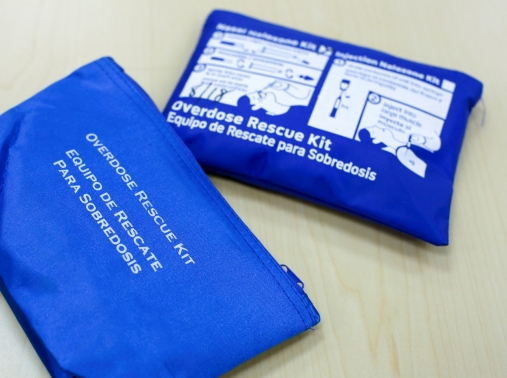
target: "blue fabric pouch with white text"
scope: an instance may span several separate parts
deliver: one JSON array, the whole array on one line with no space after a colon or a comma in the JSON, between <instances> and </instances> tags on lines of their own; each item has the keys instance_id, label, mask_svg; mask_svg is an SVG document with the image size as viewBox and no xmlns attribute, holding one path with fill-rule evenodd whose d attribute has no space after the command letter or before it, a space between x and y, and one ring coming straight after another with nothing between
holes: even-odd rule
<instances>
[{"instance_id":1,"label":"blue fabric pouch with white text","mask_svg":"<svg viewBox=\"0 0 507 378\"><path fill-rule=\"evenodd\" d=\"M205 169L256 185L303 198L383 224L437 245L447 245L454 176L469 114L481 96L482 84L466 74L404 60L381 52L312 35L225 11L215 11L208 18L195 51L164 112L167 121L178 133Z\"/></svg>"},{"instance_id":2,"label":"blue fabric pouch with white text","mask_svg":"<svg viewBox=\"0 0 507 378\"><path fill-rule=\"evenodd\" d=\"M52 377L215 377L273 346L312 327L319 322L319 316L293 272L281 267L242 222L210 182L189 151L145 93L109 58L103 58L82 68L0 116L0 289Z\"/></svg>"}]
</instances>

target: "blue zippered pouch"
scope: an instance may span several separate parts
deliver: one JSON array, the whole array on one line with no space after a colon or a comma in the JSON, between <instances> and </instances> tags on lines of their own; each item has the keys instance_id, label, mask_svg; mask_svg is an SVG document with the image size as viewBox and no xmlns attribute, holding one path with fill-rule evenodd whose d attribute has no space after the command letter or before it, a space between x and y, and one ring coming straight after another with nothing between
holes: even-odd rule
<instances>
[{"instance_id":1,"label":"blue zippered pouch","mask_svg":"<svg viewBox=\"0 0 507 378\"><path fill-rule=\"evenodd\" d=\"M462 73L408 61L377 51L316 36L224 11L215 11L208 18L194 53L164 112L167 121L178 133L205 169L256 185L303 198L383 224L437 245L447 245L454 176L469 114L481 95L482 83Z\"/></svg>"},{"instance_id":2,"label":"blue zippered pouch","mask_svg":"<svg viewBox=\"0 0 507 378\"><path fill-rule=\"evenodd\" d=\"M319 315L292 272L282 269L234 212L210 182L191 154L148 97L110 58L103 58L85 66L16 107L0 116L0 166L2 178L0 192L0 288L52 377L215 377L273 346L319 323Z\"/></svg>"}]
</instances>

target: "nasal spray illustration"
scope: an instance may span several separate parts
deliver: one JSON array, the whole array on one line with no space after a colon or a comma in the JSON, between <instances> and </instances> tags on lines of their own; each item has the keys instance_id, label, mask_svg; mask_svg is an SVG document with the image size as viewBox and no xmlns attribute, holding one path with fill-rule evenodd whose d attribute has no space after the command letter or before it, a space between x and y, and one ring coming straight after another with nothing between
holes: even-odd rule
<instances>
[{"instance_id":1,"label":"nasal spray illustration","mask_svg":"<svg viewBox=\"0 0 507 378\"><path fill-rule=\"evenodd\" d=\"M346 79L342 79L340 83L340 93L338 97L336 99L332 110L329 116L335 118L338 111L340 107L343 97L345 94L350 85L350 81Z\"/></svg>"}]
</instances>

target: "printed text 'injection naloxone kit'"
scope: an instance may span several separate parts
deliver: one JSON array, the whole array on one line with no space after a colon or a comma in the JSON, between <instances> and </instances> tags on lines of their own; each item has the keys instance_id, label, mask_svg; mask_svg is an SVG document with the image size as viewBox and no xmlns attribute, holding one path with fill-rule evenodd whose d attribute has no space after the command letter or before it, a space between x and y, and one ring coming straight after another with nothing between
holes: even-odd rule
<instances>
[{"instance_id":1,"label":"printed text 'injection naloxone kit'","mask_svg":"<svg viewBox=\"0 0 507 378\"><path fill-rule=\"evenodd\" d=\"M402 231L437 245L448 245L448 227L454 176L469 114L481 95L482 84L468 75L458 72L416 63L373 50L315 36L229 12L215 11L209 16L194 54L164 112L167 121L178 133L205 169L256 185L293 195L364 217Z\"/></svg>"}]
</instances>

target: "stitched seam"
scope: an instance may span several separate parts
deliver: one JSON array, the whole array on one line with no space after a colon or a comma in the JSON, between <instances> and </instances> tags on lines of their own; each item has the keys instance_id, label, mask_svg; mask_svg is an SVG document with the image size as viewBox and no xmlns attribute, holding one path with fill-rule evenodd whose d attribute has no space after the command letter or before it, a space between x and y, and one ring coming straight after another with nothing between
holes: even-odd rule
<instances>
[{"instance_id":1,"label":"stitched seam","mask_svg":"<svg viewBox=\"0 0 507 378\"><path fill-rule=\"evenodd\" d=\"M254 247L245 237L232 220L223 207L214 197L204 183L200 180L193 167L186 161L183 158L179 151L173 145L171 140L162 132L157 124L138 101L116 83L115 78L112 77L107 70L105 70L99 63L98 66L125 95L137 105L149 120L169 143L168 143L175 152L182 163L187 167L198 182L205 190L207 194L221 210L229 221L234 227L242 238L255 254L256 256L275 280L282 291L289 300L300 317L306 329L309 328L294 302L281 285L279 281L267 266L265 262L260 258L259 254ZM307 303L301 299L299 293L295 292L292 282L290 282L288 277L285 277L289 285L306 308L311 318L314 318L312 313L309 309ZM132 85L120 75L116 75L127 86L137 92L137 88L132 88ZM107 64L111 64L108 61Z\"/></svg>"}]
</instances>

